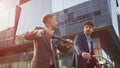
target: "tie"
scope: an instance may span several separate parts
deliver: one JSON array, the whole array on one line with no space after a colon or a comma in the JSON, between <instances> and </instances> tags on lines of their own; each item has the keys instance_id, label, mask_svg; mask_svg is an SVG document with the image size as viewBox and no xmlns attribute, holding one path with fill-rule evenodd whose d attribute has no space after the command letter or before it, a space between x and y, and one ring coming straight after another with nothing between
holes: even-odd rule
<instances>
[{"instance_id":1,"label":"tie","mask_svg":"<svg viewBox=\"0 0 120 68\"><path fill-rule=\"evenodd\" d=\"M90 41L91 47L91 55L95 54L93 52L93 43L94 42Z\"/></svg>"}]
</instances>

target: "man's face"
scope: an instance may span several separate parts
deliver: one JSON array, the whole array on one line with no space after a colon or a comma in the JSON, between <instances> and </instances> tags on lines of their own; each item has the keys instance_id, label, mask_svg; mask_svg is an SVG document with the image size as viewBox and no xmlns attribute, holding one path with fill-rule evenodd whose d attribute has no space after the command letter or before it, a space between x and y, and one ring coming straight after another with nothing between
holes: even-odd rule
<instances>
[{"instance_id":1,"label":"man's face","mask_svg":"<svg viewBox=\"0 0 120 68\"><path fill-rule=\"evenodd\" d=\"M90 25L84 25L84 33L87 35L91 35L94 30L94 27Z\"/></svg>"},{"instance_id":2,"label":"man's face","mask_svg":"<svg viewBox=\"0 0 120 68\"><path fill-rule=\"evenodd\" d=\"M51 26L54 30L55 29L58 27L58 22L57 24L56 17L54 15L50 20Z\"/></svg>"}]
</instances>

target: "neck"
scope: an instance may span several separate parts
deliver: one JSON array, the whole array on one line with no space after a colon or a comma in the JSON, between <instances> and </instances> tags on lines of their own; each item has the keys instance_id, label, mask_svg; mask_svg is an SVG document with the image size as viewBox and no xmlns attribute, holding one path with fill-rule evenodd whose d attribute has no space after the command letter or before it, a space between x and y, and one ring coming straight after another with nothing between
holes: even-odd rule
<instances>
[{"instance_id":1,"label":"neck","mask_svg":"<svg viewBox=\"0 0 120 68\"><path fill-rule=\"evenodd\" d=\"M55 30L50 26L46 26L46 28L47 28L51 31Z\"/></svg>"},{"instance_id":2,"label":"neck","mask_svg":"<svg viewBox=\"0 0 120 68\"><path fill-rule=\"evenodd\" d=\"M90 37L91 37L91 34L85 34Z\"/></svg>"},{"instance_id":3,"label":"neck","mask_svg":"<svg viewBox=\"0 0 120 68\"><path fill-rule=\"evenodd\" d=\"M88 36L90 37L92 35L89 34Z\"/></svg>"}]
</instances>

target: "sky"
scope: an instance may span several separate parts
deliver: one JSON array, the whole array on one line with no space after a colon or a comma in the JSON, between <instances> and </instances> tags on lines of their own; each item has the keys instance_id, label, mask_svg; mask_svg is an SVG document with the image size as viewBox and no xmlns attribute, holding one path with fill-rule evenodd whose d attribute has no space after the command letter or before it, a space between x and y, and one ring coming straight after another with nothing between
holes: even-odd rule
<instances>
[{"instance_id":1,"label":"sky","mask_svg":"<svg viewBox=\"0 0 120 68\"><path fill-rule=\"evenodd\" d=\"M27 4L20 6L24 8L21 9L25 10L23 13L23 10L21 14L25 16L21 17L18 27L18 31L20 31L19 33L25 32L26 29L33 29L33 27L38 26L36 25L43 26L43 24L40 24L40 19L42 14L44 14L44 12L50 12L50 11L54 13L55 12L62 11L62 10L73 6L84 2L88 1L90 0L50 0L52 1L51 4L52 2L51 8L52 6L51 11L49 8L51 7L47 8L50 10L48 11L45 9L49 4L46 6L47 5L44 5L48 3L44 3L45 1L42 3L41 2L40 4L41 0L31 0L30 2L26 3ZM15 12L15 7L19 2L19 0L11 0L13 1L9 0L0 0L0 31L1 31L10 27L14 26ZM28 24L30 25L28 26L27 27L28 22L32 22ZM20 22L22 22L27 22L24 24ZM120 12L120 7L118 7L118 8ZM117 1L120 3L120 0ZM34 6L29 6L29 5L33 5ZM34 18L32 17L35 16ZM34 26L33 24L34 21ZM25 30L22 29L24 28ZM29 21L28 19L29 17ZM25 25L27 26L24 26ZM29 27L30 26L32 27ZM47 2L47 0L46 1Z\"/></svg>"},{"instance_id":2,"label":"sky","mask_svg":"<svg viewBox=\"0 0 120 68\"><path fill-rule=\"evenodd\" d=\"M10 27L13 27L14 26L15 16L15 7L19 2L19 0L12 0L12 3L11 0L0 0L0 31L1 31ZM56 0L51 0L52 2L52 9L51 7L52 11L51 9L52 12L57 12L70 7L77 4L87 1L89 0L59 0L59 2ZM26 19L26 18L30 17L30 13L29 15L30 11L32 15L33 14L32 9L33 10L37 10L33 12L35 12L37 12L35 13L34 14L35 15L36 14L36 17L41 17L37 15L39 14L38 13L40 13L36 11L40 11L38 10L40 9L37 9L36 5L38 5L38 8L42 7L38 4L40 4L39 1L41 0L37 1L36 2L38 2L35 6L29 7L30 6L25 7L25 5L21 6L24 7L22 9L26 8L27 9L31 9L31 11L25 10L26 11L21 13L26 16L24 16L24 19ZM29 3L27 3L27 5L32 4L31 2L35 3L35 1L31 0L32 1ZM29 20L34 21L35 21L33 18ZM26 24L19 24L21 26ZM23 21L25 22L29 22L30 21L25 21L25 20ZM31 28L29 27L30 29L34 29L31 27ZM18 25L19 30L20 32L20 29ZM23 22L22 20L19 21L22 22ZM38 18L36 19L35 17L36 21ZM43 26L42 23L41 26ZM20 18L22 19L23 19L23 18ZM36 6L36 9L35 8ZM36 24L37 26L37 23Z\"/></svg>"},{"instance_id":3,"label":"sky","mask_svg":"<svg viewBox=\"0 0 120 68\"><path fill-rule=\"evenodd\" d=\"M58 0L60 1L56 0L52 0L52 10L53 12L57 12L70 7L84 2L88 1L90 0Z\"/></svg>"},{"instance_id":4,"label":"sky","mask_svg":"<svg viewBox=\"0 0 120 68\"><path fill-rule=\"evenodd\" d=\"M19 2L19 0L12 0L12 3L11 0L0 0L0 31L1 31L10 27L14 26L14 22L15 20L14 21L15 17L15 7ZM59 0L59 3L58 0L51 0L52 2L52 12L57 12L70 7L84 2L89 0ZM32 6L31 9L33 9ZM43 26L42 23L41 25ZM38 2L39 4L39 1Z\"/></svg>"}]
</instances>

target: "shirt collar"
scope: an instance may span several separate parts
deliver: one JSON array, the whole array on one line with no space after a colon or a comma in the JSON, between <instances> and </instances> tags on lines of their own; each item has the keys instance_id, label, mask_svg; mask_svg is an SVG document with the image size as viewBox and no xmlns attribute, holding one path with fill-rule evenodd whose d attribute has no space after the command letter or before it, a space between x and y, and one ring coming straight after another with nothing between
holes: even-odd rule
<instances>
[{"instance_id":1,"label":"shirt collar","mask_svg":"<svg viewBox=\"0 0 120 68\"><path fill-rule=\"evenodd\" d=\"M91 41L92 41L91 37L85 34L86 38Z\"/></svg>"}]
</instances>

